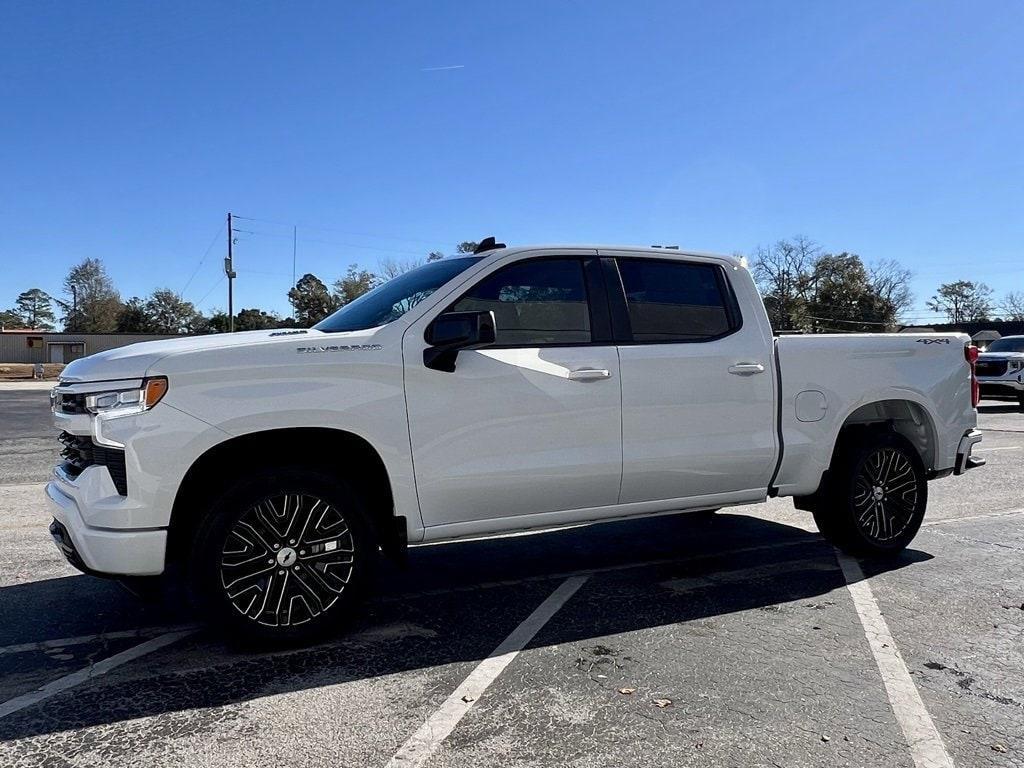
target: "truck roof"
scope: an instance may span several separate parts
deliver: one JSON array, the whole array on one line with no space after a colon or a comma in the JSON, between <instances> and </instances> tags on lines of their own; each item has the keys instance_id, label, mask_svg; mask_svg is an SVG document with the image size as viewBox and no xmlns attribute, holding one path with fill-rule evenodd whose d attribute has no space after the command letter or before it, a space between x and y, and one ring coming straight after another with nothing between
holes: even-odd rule
<instances>
[{"instance_id":1,"label":"truck roof","mask_svg":"<svg viewBox=\"0 0 1024 768\"><path fill-rule=\"evenodd\" d=\"M719 259L738 267L744 265L741 257L716 253L684 249L677 246L648 246L613 244L572 243L520 245L482 251L479 255L488 256L500 251L506 253L514 253L538 250L550 250L567 249L642 252L660 256L690 256Z\"/></svg>"}]
</instances>

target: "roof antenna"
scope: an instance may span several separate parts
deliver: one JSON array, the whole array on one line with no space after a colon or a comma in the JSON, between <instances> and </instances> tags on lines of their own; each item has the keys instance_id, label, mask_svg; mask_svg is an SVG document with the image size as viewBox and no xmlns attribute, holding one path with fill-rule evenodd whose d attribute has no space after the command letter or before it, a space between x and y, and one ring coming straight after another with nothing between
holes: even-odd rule
<instances>
[{"instance_id":1,"label":"roof antenna","mask_svg":"<svg viewBox=\"0 0 1024 768\"><path fill-rule=\"evenodd\" d=\"M495 237L489 236L480 241L472 253L476 254L495 249L501 249L506 247L506 244L496 242Z\"/></svg>"}]
</instances>

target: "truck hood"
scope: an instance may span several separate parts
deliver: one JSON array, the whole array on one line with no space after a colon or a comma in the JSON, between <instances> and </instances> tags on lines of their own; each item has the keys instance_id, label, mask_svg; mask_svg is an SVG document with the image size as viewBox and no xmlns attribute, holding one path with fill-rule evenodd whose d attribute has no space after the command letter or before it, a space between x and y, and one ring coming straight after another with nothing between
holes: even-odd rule
<instances>
[{"instance_id":1,"label":"truck hood","mask_svg":"<svg viewBox=\"0 0 1024 768\"><path fill-rule=\"evenodd\" d=\"M272 343L309 341L315 343L325 336L340 337L368 336L370 332L356 332L344 334L327 334L311 329L276 329L226 334L214 334L137 343L99 353L73 361L61 373L60 380L68 382L84 382L141 379L155 363L166 356L234 347Z\"/></svg>"}]
</instances>

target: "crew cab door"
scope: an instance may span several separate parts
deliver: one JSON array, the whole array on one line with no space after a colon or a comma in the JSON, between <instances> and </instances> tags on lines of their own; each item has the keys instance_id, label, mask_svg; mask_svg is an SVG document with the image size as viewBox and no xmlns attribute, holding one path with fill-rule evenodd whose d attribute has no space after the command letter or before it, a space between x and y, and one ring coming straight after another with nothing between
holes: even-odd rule
<instances>
[{"instance_id":1,"label":"crew cab door","mask_svg":"<svg viewBox=\"0 0 1024 768\"><path fill-rule=\"evenodd\" d=\"M424 526L453 526L452 534L528 525L522 519L498 523L498 519L568 511L616 504L621 474L620 377L617 349L611 340L607 301L596 252L531 252L529 258L497 263L466 290L458 292L409 327L403 341L406 394L416 485ZM493 311L497 343L484 349L459 351L454 372L436 371L423 364L424 332L441 311Z\"/></svg>"},{"instance_id":2,"label":"crew cab door","mask_svg":"<svg viewBox=\"0 0 1024 768\"><path fill-rule=\"evenodd\" d=\"M618 335L626 338L620 346L623 412L623 473L620 503L686 498L699 505L702 501L728 503L763 498L775 466L777 444L771 332L747 307L760 298L742 294L742 308L731 283L734 267L715 260L645 257L638 255L604 259Z\"/></svg>"}]
</instances>

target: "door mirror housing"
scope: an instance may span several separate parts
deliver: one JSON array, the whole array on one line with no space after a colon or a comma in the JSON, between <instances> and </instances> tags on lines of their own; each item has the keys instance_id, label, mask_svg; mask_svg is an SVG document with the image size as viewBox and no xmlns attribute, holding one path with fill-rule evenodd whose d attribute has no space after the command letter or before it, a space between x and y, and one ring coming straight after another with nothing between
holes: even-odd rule
<instances>
[{"instance_id":1,"label":"door mirror housing","mask_svg":"<svg viewBox=\"0 0 1024 768\"><path fill-rule=\"evenodd\" d=\"M495 317L492 311L444 312L428 325L425 334L425 340L430 346L423 351L424 366L439 371L454 372L457 355L460 350L478 349L495 343L496 339Z\"/></svg>"}]
</instances>

